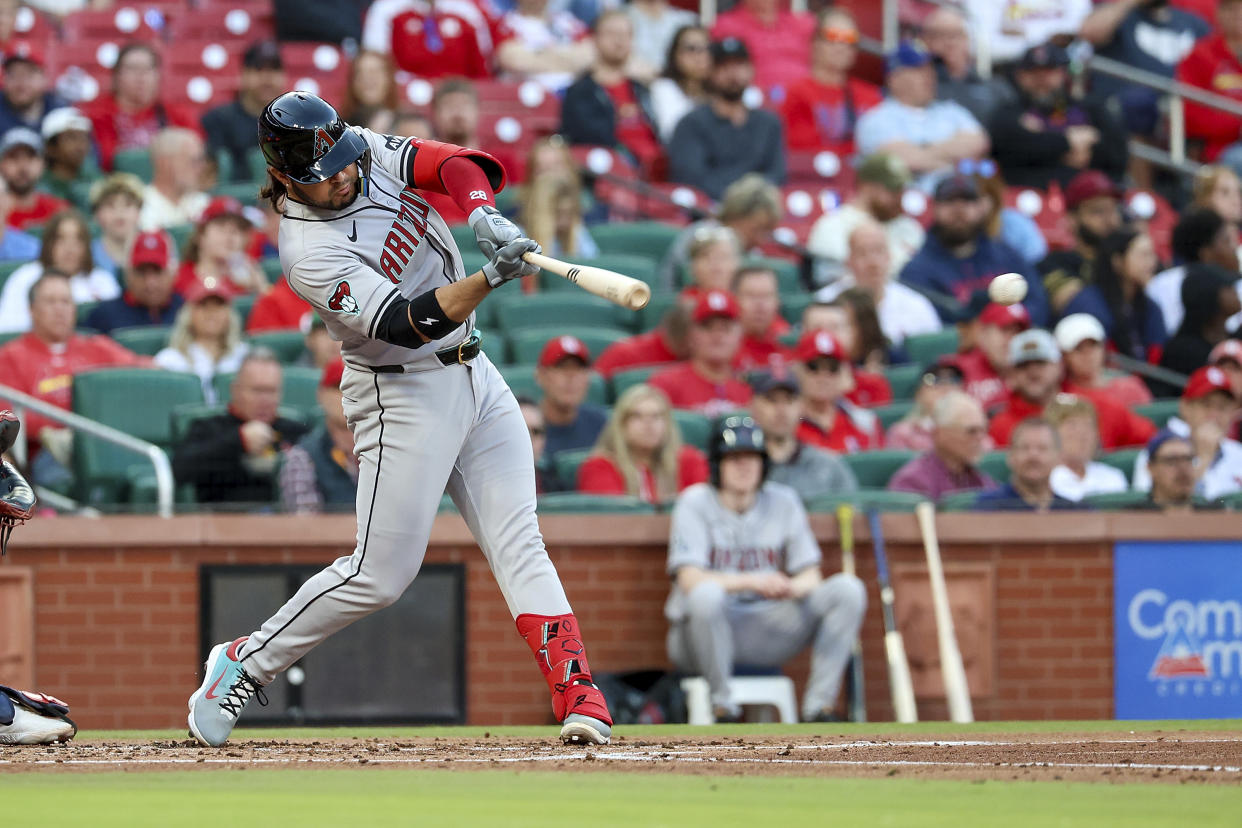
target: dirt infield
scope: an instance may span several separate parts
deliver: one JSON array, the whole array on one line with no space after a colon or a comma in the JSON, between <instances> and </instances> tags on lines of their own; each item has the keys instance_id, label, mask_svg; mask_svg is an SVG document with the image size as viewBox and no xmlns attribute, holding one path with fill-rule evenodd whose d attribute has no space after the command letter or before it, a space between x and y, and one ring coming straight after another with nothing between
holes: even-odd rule
<instances>
[{"instance_id":1,"label":"dirt infield","mask_svg":"<svg viewBox=\"0 0 1242 828\"><path fill-rule=\"evenodd\" d=\"M203 749L188 741L121 742L84 739L66 745L0 748L0 772L83 772L124 769L131 772L242 767L433 767L459 769L513 767L545 770L616 771L710 775L784 775L838 777L900 776L919 779L1080 781L1087 782L1161 782L1242 785L1242 736L1234 732L1151 731L1128 734L1012 734L976 737L890 736L865 739L840 735L709 738L684 737L659 741L618 738L612 746L586 749L561 747L556 741L485 737L464 742L447 738L277 740L243 739L219 749Z\"/></svg>"}]
</instances>

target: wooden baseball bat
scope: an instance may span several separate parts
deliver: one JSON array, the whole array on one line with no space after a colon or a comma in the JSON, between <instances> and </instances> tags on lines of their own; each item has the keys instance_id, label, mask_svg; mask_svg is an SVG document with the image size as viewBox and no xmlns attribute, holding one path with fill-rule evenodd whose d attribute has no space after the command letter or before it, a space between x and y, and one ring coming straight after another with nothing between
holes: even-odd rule
<instances>
[{"instance_id":1,"label":"wooden baseball bat","mask_svg":"<svg viewBox=\"0 0 1242 828\"><path fill-rule=\"evenodd\" d=\"M866 714L865 691L861 637L856 637L853 643L852 653L849 665L849 708L850 720L856 722L866 722ZM855 562L853 530L854 510L850 504L840 504L837 509L842 555L842 572L854 576L856 567Z\"/></svg>"},{"instance_id":2,"label":"wooden baseball bat","mask_svg":"<svg viewBox=\"0 0 1242 828\"><path fill-rule=\"evenodd\" d=\"M619 273L601 268L564 262L538 253L527 253L523 255L525 261L564 278L591 293L630 310L639 310L647 305L651 297L651 289L646 283Z\"/></svg>"},{"instance_id":3,"label":"wooden baseball bat","mask_svg":"<svg viewBox=\"0 0 1242 828\"><path fill-rule=\"evenodd\" d=\"M951 720L955 722L973 722L973 710L963 662L954 629L935 525L935 507L928 501L917 505L915 511L923 539L927 561L936 623L942 674Z\"/></svg>"},{"instance_id":4,"label":"wooden baseball bat","mask_svg":"<svg viewBox=\"0 0 1242 828\"><path fill-rule=\"evenodd\" d=\"M895 597L891 584L879 512L869 508L867 516L871 532L879 583L885 628L885 647L890 679L890 690L896 721L903 723L912 723L918 721L915 697L903 637L896 624L894 607Z\"/></svg>"}]
</instances>

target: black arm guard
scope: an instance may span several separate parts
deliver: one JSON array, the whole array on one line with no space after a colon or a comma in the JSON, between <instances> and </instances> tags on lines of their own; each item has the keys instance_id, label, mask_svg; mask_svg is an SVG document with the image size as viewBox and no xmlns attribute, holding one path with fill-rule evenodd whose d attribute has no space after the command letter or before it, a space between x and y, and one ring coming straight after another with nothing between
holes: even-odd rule
<instances>
[{"instance_id":1,"label":"black arm guard","mask_svg":"<svg viewBox=\"0 0 1242 828\"><path fill-rule=\"evenodd\" d=\"M408 348L418 348L425 344L422 335L433 341L445 336L464 323L447 318L435 297L435 291L431 290L417 296L411 301L402 298L393 301L381 316L375 328L375 337L388 343Z\"/></svg>"}]
</instances>

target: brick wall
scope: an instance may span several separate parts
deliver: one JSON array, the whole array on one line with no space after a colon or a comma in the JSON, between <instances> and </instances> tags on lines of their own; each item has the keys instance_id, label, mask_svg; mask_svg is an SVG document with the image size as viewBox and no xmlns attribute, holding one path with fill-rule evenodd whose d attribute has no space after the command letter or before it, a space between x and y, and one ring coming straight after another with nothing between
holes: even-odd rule
<instances>
[{"instance_id":1,"label":"brick wall","mask_svg":"<svg viewBox=\"0 0 1242 828\"><path fill-rule=\"evenodd\" d=\"M353 547L353 523L349 518L180 517L169 521L123 517L94 520L60 518L34 522L18 532L7 562L35 572L36 686L68 700L84 729L174 727L184 723L186 697L199 684L198 567L206 563L325 563ZM1236 528L1229 516L1196 516L1184 522L1155 516L1086 515L1059 522L1036 516L948 516L940 518L941 546L950 578L955 566L992 567L995 582L991 695L973 700L978 719L1108 718L1112 711L1111 552L1114 538L1230 537ZM613 671L664 665L665 518L560 516L543 521L548 545L584 629L594 670ZM439 520L426 560L467 564L468 711L473 724L550 722L547 692L481 555L457 518ZM863 635L870 719L891 719L879 601L866 531L859 538L859 574L870 586L871 600ZM912 515L885 516L886 535L893 568L917 566L924 556ZM829 570L839 565L832 520L814 517ZM945 718L943 698L919 698L921 719ZM799 684L806 677L807 657L802 656L788 670Z\"/></svg>"}]
</instances>

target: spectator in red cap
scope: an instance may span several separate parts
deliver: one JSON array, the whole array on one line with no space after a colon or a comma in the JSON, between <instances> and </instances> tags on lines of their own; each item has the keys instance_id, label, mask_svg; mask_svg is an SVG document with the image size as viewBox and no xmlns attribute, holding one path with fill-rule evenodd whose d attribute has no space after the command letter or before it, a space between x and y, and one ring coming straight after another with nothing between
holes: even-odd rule
<instances>
[{"instance_id":1,"label":"spectator in red cap","mask_svg":"<svg viewBox=\"0 0 1242 828\"><path fill-rule=\"evenodd\" d=\"M1046 188L1054 181L1065 187L1078 172L1088 168L1101 171L1116 181L1125 174L1128 158L1127 134L1119 117L1112 112L1109 100L1099 96L1079 98L1071 87L1067 70L1070 62L1067 51L1051 42L1027 49L1012 76L1019 100L998 106L992 116L990 126L993 153L1000 164L1006 181L1013 186Z\"/></svg>"},{"instance_id":2,"label":"spectator in red cap","mask_svg":"<svg viewBox=\"0 0 1242 828\"><path fill-rule=\"evenodd\" d=\"M1218 343L1209 354L1209 365L1217 367L1225 373L1229 380L1235 396L1242 401L1242 340L1231 338Z\"/></svg>"},{"instance_id":3,"label":"spectator in red cap","mask_svg":"<svg viewBox=\"0 0 1242 828\"><path fill-rule=\"evenodd\" d=\"M232 160L233 181L251 181L259 171L250 169L249 165L256 143L256 121L266 103L288 90L287 81L279 45L273 40L261 40L250 44L243 54L236 95L232 101L215 107L203 114L201 121L208 151L214 156L221 152L228 152Z\"/></svg>"},{"instance_id":4,"label":"spectator in red cap","mask_svg":"<svg viewBox=\"0 0 1242 828\"><path fill-rule=\"evenodd\" d=\"M708 415L716 415L745 405L751 398L751 388L735 376L733 365L741 345L742 329L739 319L740 313L736 299L729 292L713 290L701 296L694 307L688 341L688 360L657 372L650 378L649 383L665 393L675 408L696 410Z\"/></svg>"},{"instance_id":5,"label":"spectator in red cap","mask_svg":"<svg viewBox=\"0 0 1242 828\"><path fill-rule=\"evenodd\" d=\"M978 463L988 446L987 419L978 401L963 392L951 389L939 398L931 410L932 430L932 445L926 452L906 463L892 476L887 486L888 490L920 493L934 501L951 492L994 488L997 484L987 473L978 468Z\"/></svg>"},{"instance_id":6,"label":"spectator in red cap","mask_svg":"<svg viewBox=\"0 0 1242 828\"><path fill-rule=\"evenodd\" d=\"M735 365L736 370L747 372L758 369L780 369L788 360L786 349L778 338L790 331L790 326L780 314L780 295L777 275L771 268L760 265L742 267L734 276L732 285L738 304L743 337Z\"/></svg>"},{"instance_id":7,"label":"spectator in red cap","mask_svg":"<svg viewBox=\"0 0 1242 828\"><path fill-rule=\"evenodd\" d=\"M1142 380L1131 374L1105 371L1105 346L1107 339L1103 326L1096 317L1083 313L1068 315L1059 322L1054 331L1054 336L1061 351L1065 367L1064 390L1070 393L1089 395L1102 394L1127 407L1144 404L1152 400L1152 395Z\"/></svg>"},{"instance_id":8,"label":"spectator in red cap","mask_svg":"<svg viewBox=\"0 0 1242 828\"><path fill-rule=\"evenodd\" d=\"M51 110L66 106L65 102L49 90L41 50L26 41L4 54L3 64L3 82L0 88L0 136L16 126L23 126L40 133L43 120Z\"/></svg>"},{"instance_id":9,"label":"spectator in red cap","mask_svg":"<svg viewBox=\"0 0 1242 828\"><path fill-rule=\"evenodd\" d=\"M196 222L210 201L210 196L201 190L201 182L205 166L206 157L202 139L190 129L169 127L161 130L150 142L150 155L152 167L152 180L147 184L139 220L140 227L145 230L161 229Z\"/></svg>"},{"instance_id":10,"label":"spectator in red cap","mask_svg":"<svg viewBox=\"0 0 1242 828\"><path fill-rule=\"evenodd\" d=\"M1006 306L988 302L974 322L974 346L952 359L964 376L964 390L980 402L986 412L990 413L1003 404L1008 395L1004 379L1008 369L1009 345L1014 336L1031 327L1031 320L1024 306L1020 303Z\"/></svg>"},{"instance_id":11,"label":"spectator in red cap","mask_svg":"<svg viewBox=\"0 0 1242 828\"><path fill-rule=\"evenodd\" d=\"M1098 245L1104 238L1122 227L1121 189L1104 174L1094 170L1086 170L1077 174L1069 183L1065 193L1067 216L1074 239L1074 248L1053 251L1037 265L1054 313L1058 313L1091 279L1091 268Z\"/></svg>"},{"instance_id":12,"label":"spectator in red cap","mask_svg":"<svg viewBox=\"0 0 1242 828\"><path fill-rule=\"evenodd\" d=\"M691 309L678 304L666 311L659 325L655 330L629 337L609 345L601 354L593 368L607 379L619 371L678 362L687 358L689 332L691 324Z\"/></svg>"},{"instance_id":13,"label":"spectator in red cap","mask_svg":"<svg viewBox=\"0 0 1242 828\"><path fill-rule=\"evenodd\" d=\"M619 398L592 454L579 469L577 487L579 491L596 494L630 495L651 503L667 503L686 487L708 480L708 461L699 449L683 444L667 397L657 388L643 383L629 388Z\"/></svg>"},{"instance_id":14,"label":"spectator in red cap","mask_svg":"<svg viewBox=\"0 0 1242 828\"><path fill-rule=\"evenodd\" d=\"M11 273L0 295L0 332L17 332L29 330L31 323L29 312L28 296L30 288L46 272L55 271L69 275L74 303L89 303L111 299L120 295L121 289L112 273L94 266L90 242L90 231L84 216L69 208L55 216L46 226L38 259L21 266Z\"/></svg>"},{"instance_id":15,"label":"spectator in red cap","mask_svg":"<svg viewBox=\"0 0 1242 828\"><path fill-rule=\"evenodd\" d=\"M49 270L42 275L29 290L30 332L0 347L0 382L65 410L72 409L73 376L92 368L111 366L129 366L147 364L148 360L133 353L104 336L86 336L75 333L76 311L69 277L57 271ZM47 484L66 480L72 432L33 412L27 412L25 424L26 433L31 441L33 480ZM40 461L38 455L40 446L52 444L57 454ZM12 408L12 404L2 403L0 407Z\"/></svg>"},{"instance_id":16,"label":"spectator in red cap","mask_svg":"<svg viewBox=\"0 0 1242 828\"><path fill-rule=\"evenodd\" d=\"M7 219L8 226L21 230L31 230L42 225L54 214L71 206L67 202L40 189L40 181L44 173L43 142L39 134L26 127L19 126L11 129L0 138L0 173L12 197L12 202Z\"/></svg>"},{"instance_id":17,"label":"spectator in red cap","mask_svg":"<svg viewBox=\"0 0 1242 828\"><path fill-rule=\"evenodd\" d=\"M1194 457L1196 495L1211 500L1242 490L1242 444L1226 436L1229 426L1238 413L1239 400L1225 372L1214 366L1204 366L1191 375L1180 399L1178 416L1168 419L1167 430L1190 441ZM1146 450L1136 459L1132 487L1143 492L1152 489Z\"/></svg>"},{"instance_id":18,"label":"spectator in red cap","mask_svg":"<svg viewBox=\"0 0 1242 828\"><path fill-rule=\"evenodd\" d=\"M561 451L587 448L594 445L607 421L608 413L606 408L586 401L591 375L591 355L585 343L573 336L559 336L548 341L541 352L537 365L535 379L544 394L540 403L546 430L545 454L550 457Z\"/></svg>"},{"instance_id":19,"label":"spectator in red cap","mask_svg":"<svg viewBox=\"0 0 1242 828\"><path fill-rule=\"evenodd\" d=\"M885 404L892 400L891 387L883 374L863 368L863 363L874 364L874 360L869 360L866 353L880 338L877 321L870 338L863 336L854 307L844 295L829 303L814 302L804 308L801 320L801 332L826 331L832 335L847 355L852 367L852 388L847 394L847 399L854 404L865 407L872 407Z\"/></svg>"},{"instance_id":20,"label":"spectator in red cap","mask_svg":"<svg viewBox=\"0 0 1242 828\"><path fill-rule=\"evenodd\" d=\"M228 196L219 196L211 200L203 211L197 225L186 246L185 259L178 272L177 290L186 296L196 281L211 289L220 288L231 296L253 293L260 294L266 291L267 283L260 268L245 254L253 227L242 212L240 202Z\"/></svg>"},{"instance_id":21,"label":"spectator in red cap","mask_svg":"<svg viewBox=\"0 0 1242 828\"><path fill-rule=\"evenodd\" d=\"M86 106L86 114L91 119L103 169L111 171L115 154L122 150L148 148L159 131L172 126L196 131L199 127L197 119L189 110L161 99L161 60L158 52L147 43L133 42L121 47L112 70L112 87L109 93L102 94Z\"/></svg>"},{"instance_id":22,"label":"spectator in red cap","mask_svg":"<svg viewBox=\"0 0 1242 828\"><path fill-rule=\"evenodd\" d=\"M290 513L317 513L327 511L352 511L355 505L358 470L353 437L344 412L340 387L344 365L338 358L324 368L316 396L324 417L323 422L298 442L284 450L279 479L280 495L283 511Z\"/></svg>"},{"instance_id":23,"label":"spectator in red cap","mask_svg":"<svg viewBox=\"0 0 1242 828\"><path fill-rule=\"evenodd\" d=\"M217 399L213 381L217 375L237 372L249 349L241 338L240 317L232 306L230 293L220 285L209 287L200 282L192 284L185 296L185 304L178 313L167 346L156 354L154 359L156 366L169 370L196 374L201 379L205 402L215 403Z\"/></svg>"},{"instance_id":24,"label":"spectator in red cap","mask_svg":"<svg viewBox=\"0 0 1242 828\"><path fill-rule=\"evenodd\" d=\"M842 453L850 453L881 447L883 443L882 424L874 414L856 406L846 398L854 386L854 373L845 350L835 337L825 331L809 331L803 335L793 351L794 370L802 390L803 414L796 436L801 442Z\"/></svg>"},{"instance_id":25,"label":"spectator in red cap","mask_svg":"<svg viewBox=\"0 0 1242 828\"><path fill-rule=\"evenodd\" d=\"M743 42L754 57L755 71L755 83L767 94L774 94L775 100L780 100L793 83L805 74L811 55L811 42L816 26L815 18L810 13L789 11L780 0L743 0L734 7L718 16L711 30L712 37L716 40L735 38Z\"/></svg>"},{"instance_id":26,"label":"spectator in red cap","mask_svg":"<svg viewBox=\"0 0 1242 828\"><path fill-rule=\"evenodd\" d=\"M154 325L172 325L179 310L183 304L183 297L174 291L175 265L172 240L164 232L139 233L134 242L128 266L125 270L125 292L119 297L101 302L86 317L86 326L107 335L120 328Z\"/></svg>"},{"instance_id":27,"label":"spectator in red cap","mask_svg":"<svg viewBox=\"0 0 1242 828\"><path fill-rule=\"evenodd\" d=\"M1005 406L992 417L989 432L997 446L1008 446L1013 428L1025 419L1040 416L1045 407L1061 394L1063 374L1060 350L1052 334L1037 328L1016 335L1009 344L1009 384L1011 389ZM1089 398L1096 408L1100 448L1107 450L1144 444L1157 431L1152 423L1102 394L1091 394Z\"/></svg>"}]
</instances>

